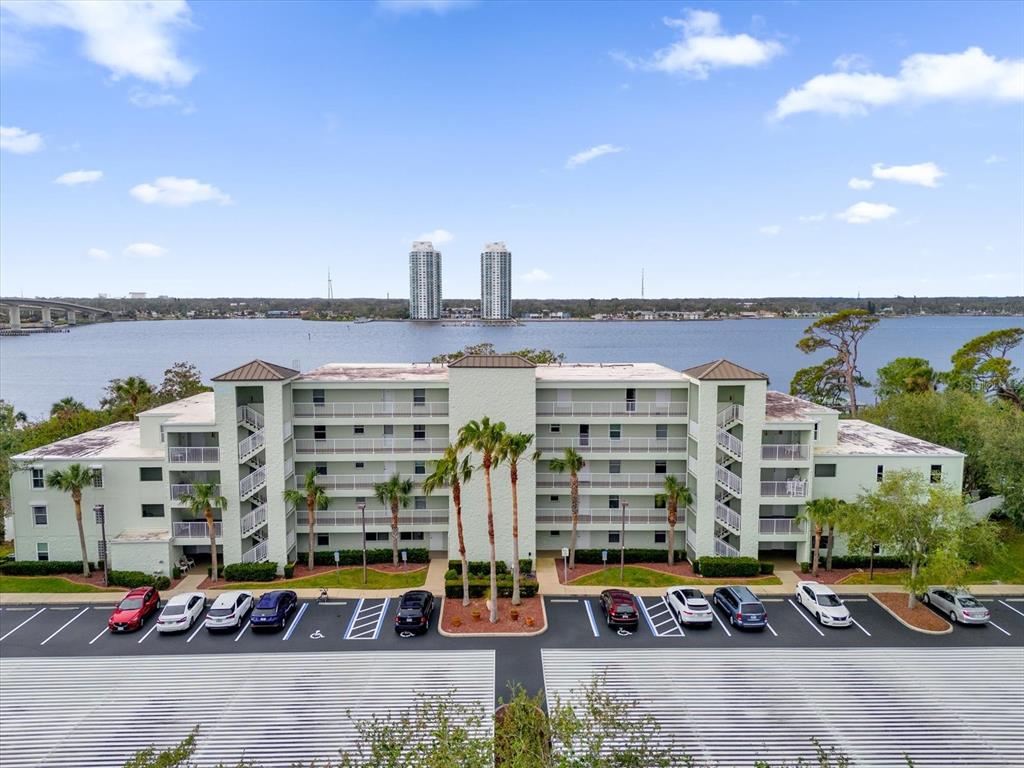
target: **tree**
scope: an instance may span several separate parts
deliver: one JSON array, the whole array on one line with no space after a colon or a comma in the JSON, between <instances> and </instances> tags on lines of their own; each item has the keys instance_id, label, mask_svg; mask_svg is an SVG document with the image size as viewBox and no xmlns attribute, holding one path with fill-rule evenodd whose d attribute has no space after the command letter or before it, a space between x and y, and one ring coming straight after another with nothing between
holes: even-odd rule
<instances>
[{"instance_id":1,"label":"tree","mask_svg":"<svg viewBox=\"0 0 1024 768\"><path fill-rule=\"evenodd\" d=\"M226 498L218 494L216 484L197 482L192 485L192 492L188 494L183 494L179 497L179 501L189 507L191 514L195 516L201 515L205 518L210 542L211 564L211 580L215 583L218 579L218 562L215 521L213 509L225 510L228 504Z\"/></svg>"},{"instance_id":2,"label":"tree","mask_svg":"<svg viewBox=\"0 0 1024 768\"><path fill-rule=\"evenodd\" d=\"M808 354L824 349L834 350L835 355L825 363L829 366L829 373L842 380L846 390L850 414L855 416L857 412L857 385L862 379L857 362L859 345L864 336L877 324L879 318L871 315L864 309L845 309L831 315L821 318L805 329L804 336L797 343L797 348Z\"/></svg>"},{"instance_id":3,"label":"tree","mask_svg":"<svg viewBox=\"0 0 1024 768\"><path fill-rule=\"evenodd\" d=\"M202 383L201 374L198 368L190 362L177 362L164 371L164 377L157 394L160 402L172 402L204 392L213 391Z\"/></svg>"},{"instance_id":4,"label":"tree","mask_svg":"<svg viewBox=\"0 0 1024 768\"><path fill-rule=\"evenodd\" d=\"M821 538L825 527L836 515L837 500L830 498L808 500L803 512L795 518L800 521L808 521L813 527L813 538L811 564L811 573L813 577L818 576ZM829 544L831 548L831 538Z\"/></svg>"},{"instance_id":5,"label":"tree","mask_svg":"<svg viewBox=\"0 0 1024 768\"><path fill-rule=\"evenodd\" d=\"M953 369L945 375L946 382L952 388L985 393L1008 401L1018 408L1024 408L1024 400L1014 379L1017 370L1012 364L1008 356L1010 351L1024 342L1024 328L1017 327L993 331L971 340L958 349L952 356Z\"/></svg>"},{"instance_id":6,"label":"tree","mask_svg":"<svg viewBox=\"0 0 1024 768\"><path fill-rule=\"evenodd\" d=\"M469 448L481 455L485 481L487 512L487 526L490 550L490 594L491 598L490 617L491 623L497 623L497 587L496 558L491 471L496 462L497 456L506 434L505 422L492 423L486 416L479 420L471 420L459 429L457 446L461 450Z\"/></svg>"},{"instance_id":7,"label":"tree","mask_svg":"<svg viewBox=\"0 0 1024 768\"><path fill-rule=\"evenodd\" d=\"M314 553L316 541L315 535L316 511L326 509L329 504L329 497L324 488L317 484L317 472L315 468L310 470L305 474L303 490L285 489L283 493L284 501L297 507L305 503L308 516L308 569L313 570L315 563Z\"/></svg>"},{"instance_id":8,"label":"tree","mask_svg":"<svg viewBox=\"0 0 1024 768\"><path fill-rule=\"evenodd\" d=\"M73 397L68 396L53 404L50 410L50 417L65 420L76 414L86 410L85 404Z\"/></svg>"},{"instance_id":9,"label":"tree","mask_svg":"<svg viewBox=\"0 0 1024 768\"><path fill-rule=\"evenodd\" d=\"M374 491L376 498L391 510L391 538L393 558L393 565L397 567L399 559L398 551L399 533L399 507L408 508L410 501L413 482L409 479L402 479L396 471L386 482L375 484Z\"/></svg>"},{"instance_id":10,"label":"tree","mask_svg":"<svg viewBox=\"0 0 1024 768\"><path fill-rule=\"evenodd\" d=\"M867 553L869 558L869 581L873 581L874 569L875 550L886 537L885 520L880 516L873 515L856 503L846 505L842 522L842 526L847 536L847 543L850 553Z\"/></svg>"},{"instance_id":11,"label":"tree","mask_svg":"<svg viewBox=\"0 0 1024 768\"><path fill-rule=\"evenodd\" d=\"M460 459L458 446L448 445L441 459L436 462L433 473L425 478L423 486L424 492L428 497L438 487L446 485L451 489L452 499L455 510L457 530L458 547L461 563L463 590L462 602L464 606L470 605L469 588L469 574L463 526L461 498L462 486L470 481L473 471L468 455Z\"/></svg>"},{"instance_id":12,"label":"tree","mask_svg":"<svg viewBox=\"0 0 1024 768\"><path fill-rule=\"evenodd\" d=\"M89 561L84 531L81 506L83 489L92 485L94 472L80 464L74 463L62 470L52 470L46 477L45 481L47 486L70 494L73 502L79 538L82 560L82 574L87 578L90 574Z\"/></svg>"},{"instance_id":13,"label":"tree","mask_svg":"<svg viewBox=\"0 0 1024 768\"><path fill-rule=\"evenodd\" d=\"M518 465L528 450L533 440L533 434L523 433L510 433L505 435L499 447L496 457L497 463L507 463L510 475L512 502L513 584L512 605L521 605L520 588L520 575L518 505ZM534 451L531 456L532 460L536 461L539 456L539 451Z\"/></svg>"},{"instance_id":14,"label":"tree","mask_svg":"<svg viewBox=\"0 0 1024 768\"><path fill-rule=\"evenodd\" d=\"M979 434L975 437L980 444L980 462L984 468L986 482L993 492L1004 497L1000 512L1012 521L1020 529L1024 529L1024 412L1006 402L998 401L987 406L986 418L980 420Z\"/></svg>"},{"instance_id":15,"label":"tree","mask_svg":"<svg viewBox=\"0 0 1024 768\"><path fill-rule=\"evenodd\" d=\"M469 345L458 351L436 355L432 357L431 362L448 364L467 355L495 355L500 354L517 355L523 357L537 365L548 364L555 364L563 362L565 358L565 353L557 353L549 349L541 349L527 348L498 354L493 344L485 342L477 344Z\"/></svg>"},{"instance_id":16,"label":"tree","mask_svg":"<svg viewBox=\"0 0 1024 768\"><path fill-rule=\"evenodd\" d=\"M10 479L13 468L10 456L17 454L19 450L21 433L12 404L0 400L0 522L4 519L11 507L10 502Z\"/></svg>"},{"instance_id":17,"label":"tree","mask_svg":"<svg viewBox=\"0 0 1024 768\"><path fill-rule=\"evenodd\" d=\"M790 385L790 394L836 410L845 411L848 407L845 384L838 374L837 358L830 358L821 364L802 368L796 371ZM858 384L867 385L866 381L859 380Z\"/></svg>"},{"instance_id":18,"label":"tree","mask_svg":"<svg viewBox=\"0 0 1024 768\"><path fill-rule=\"evenodd\" d=\"M900 394L925 392L934 390L938 380L938 375L926 359L915 357L898 357L877 370L878 382L876 386L876 393L878 398L883 400L889 397Z\"/></svg>"},{"instance_id":19,"label":"tree","mask_svg":"<svg viewBox=\"0 0 1024 768\"><path fill-rule=\"evenodd\" d=\"M143 378L138 376L131 376L124 379L115 379L111 381L106 390L106 395L101 401L101 406L109 410L122 414L129 420L134 420L139 412L148 408L155 393L151 384Z\"/></svg>"},{"instance_id":20,"label":"tree","mask_svg":"<svg viewBox=\"0 0 1024 768\"><path fill-rule=\"evenodd\" d=\"M575 565L575 555L577 539L577 533L579 518L579 490L578 473L587 465L584 459L574 448L566 447L562 457L550 460L549 469L553 472L561 473L568 472L570 480L571 532L570 541L569 568L573 569Z\"/></svg>"},{"instance_id":21,"label":"tree","mask_svg":"<svg viewBox=\"0 0 1024 768\"><path fill-rule=\"evenodd\" d=\"M675 527L678 521L678 508L681 502L684 508L693 503L692 493L685 483L680 481L673 475L666 475L664 479L664 493L658 494L656 498L665 502L667 509L667 515L668 531L667 535L668 555L668 565L674 565L675 543Z\"/></svg>"}]
</instances>

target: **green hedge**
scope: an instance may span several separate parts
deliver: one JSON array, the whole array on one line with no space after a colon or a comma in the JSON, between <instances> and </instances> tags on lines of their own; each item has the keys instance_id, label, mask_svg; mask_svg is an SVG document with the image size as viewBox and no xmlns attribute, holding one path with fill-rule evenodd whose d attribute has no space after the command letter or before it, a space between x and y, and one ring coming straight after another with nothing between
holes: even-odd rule
<instances>
[{"instance_id":1,"label":"green hedge","mask_svg":"<svg viewBox=\"0 0 1024 768\"><path fill-rule=\"evenodd\" d=\"M171 584L170 579L166 576L159 576L155 577L140 571L125 571L113 570L108 573L108 583L112 586L118 586L130 589L153 586L158 589L169 589Z\"/></svg>"},{"instance_id":2,"label":"green hedge","mask_svg":"<svg viewBox=\"0 0 1024 768\"><path fill-rule=\"evenodd\" d=\"M277 562L261 562L257 563L234 563L226 566L223 570L224 578L228 581L271 581L277 577L278 566Z\"/></svg>"},{"instance_id":3,"label":"green hedge","mask_svg":"<svg viewBox=\"0 0 1024 768\"><path fill-rule=\"evenodd\" d=\"M768 561L760 561L760 575L770 575L774 574L775 568L775 563Z\"/></svg>"},{"instance_id":4,"label":"green hedge","mask_svg":"<svg viewBox=\"0 0 1024 768\"><path fill-rule=\"evenodd\" d=\"M625 563L656 563L667 562L668 553L666 549L646 548L625 548ZM618 563L620 559L620 550L613 546L603 549L577 549L575 553L575 562L581 564L602 564L602 551L608 551L608 563ZM686 558L684 551L676 550L675 562L684 562Z\"/></svg>"},{"instance_id":5,"label":"green hedge","mask_svg":"<svg viewBox=\"0 0 1024 768\"><path fill-rule=\"evenodd\" d=\"M471 577L478 576L485 576L489 578L490 572L490 561L468 561L468 569ZM529 558L521 558L519 561L521 574L531 573L533 569L533 560ZM461 577L461 560L457 559L448 560L448 571L454 571L457 577ZM511 567L505 561L499 560L496 563L496 570L497 574L511 574Z\"/></svg>"},{"instance_id":6,"label":"green hedge","mask_svg":"<svg viewBox=\"0 0 1024 768\"><path fill-rule=\"evenodd\" d=\"M469 597L474 598L480 598L485 596L490 588L490 578L471 578L469 584ZM497 580L498 597L512 597L513 583L511 575L502 575ZM520 581L520 593L522 597L531 597L537 594L540 585L535 579L523 578ZM462 598L462 582L460 577L453 580L446 580L445 587L446 596L452 598Z\"/></svg>"},{"instance_id":7,"label":"green hedge","mask_svg":"<svg viewBox=\"0 0 1024 768\"><path fill-rule=\"evenodd\" d=\"M20 561L10 561L0 564L0 573L7 575L38 576L64 574L79 574L82 570L82 561L48 561L22 560ZM97 564L90 564L91 570L101 570L103 566L102 560Z\"/></svg>"},{"instance_id":8,"label":"green hedge","mask_svg":"<svg viewBox=\"0 0 1024 768\"><path fill-rule=\"evenodd\" d=\"M385 548L375 547L366 550L368 564L392 563L392 551L390 547ZM339 551L341 566L362 565L363 549L344 549ZM408 553L408 563L424 564L429 563L429 550L422 548L414 548L400 547L399 552L404 551ZM335 565L334 550L314 552L314 565L320 565L331 566ZM301 562L308 562L308 553L302 553L297 556L297 560Z\"/></svg>"},{"instance_id":9,"label":"green hedge","mask_svg":"<svg viewBox=\"0 0 1024 768\"><path fill-rule=\"evenodd\" d=\"M284 566L284 576L286 579L290 579L294 577L294 570L296 566L296 563L289 563Z\"/></svg>"},{"instance_id":10,"label":"green hedge","mask_svg":"<svg viewBox=\"0 0 1024 768\"><path fill-rule=\"evenodd\" d=\"M703 577L709 578L732 577L755 577L761 573L761 564L756 558L748 557L702 557L695 564L694 570L699 572Z\"/></svg>"},{"instance_id":11,"label":"green hedge","mask_svg":"<svg viewBox=\"0 0 1024 768\"><path fill-rule=\"evenodd\" d=\"M832 565L833 569L852 569L859 568L868 569L871 565L871 558L866 555L846 555L842 556L834 556ZM874 568L908 568L907 562L900 557L879 555L874 557ZM801 572L805 574L811 572L811 564L808 560L800 563ZM819 553L819 569L825 567L827 559L825 553Z\"/></svg>"}]
</instances>

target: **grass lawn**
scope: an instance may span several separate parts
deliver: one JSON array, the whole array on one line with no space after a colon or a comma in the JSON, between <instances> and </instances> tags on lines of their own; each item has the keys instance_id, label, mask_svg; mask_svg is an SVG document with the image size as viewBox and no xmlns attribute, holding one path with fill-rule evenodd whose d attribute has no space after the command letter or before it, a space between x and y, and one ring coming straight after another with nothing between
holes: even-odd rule
<instances>
[{"instance_id":1,"label":"grass lawn","mask_svg":"<svg viewBox=\"0 0 1024 768\"><path fill-rule=\"evenodd\" d=\"M108 590L87 584L82 584L57 576L14 576L0 575L0 592L5 593L78 593L111 591L123 593L123 589Z\"/></svg>"},{"instance_id":2,"label":"grass lawn","mask_svg":"<svg viewBox=\"0 0 1024 768\"><path fill-rule=\"evenodd\" d=\"M618 566L611 567L571 580L571 585L593 586L659 587L690 585L711 585L741 582L746 584L759 585L781 584L777 576L766 576L753 579L706 579L682 577L648 568L627 565L624 569L624 580L620 581Z\"/></svg>"},{"instance_id":3,"label":"grass lawn","mask_svg":"<svg viewBox=\"0 0 1024 768\"><path fill-rule=\"evenodd\" d=\"M265 590L283 588L296 589L325 587L330 588L363 589L394 589L418 587L424 585L427 572L426 567L406 573L386 573L367 568L367 585L362 584L362 568L346 568L335 571L330 571L305 578L271 582L235 583L227 583L227 588L236 589Z\"/></svg>"},{"instance_id":4,"label":"grass lawn","mask_svg":"<svg viewBox=\"0 0 1024 768\"><path fill-rule=\"evenodd\" d=\"M844 579L839 583L846 585L850 584L859 585L863 584L892 585L899 585L903 583L903 573L899 572L894 572L876 573L873 580L869 580L869 575L866 570L862 573L854 573Z\"/></svg>"}]
</instances>

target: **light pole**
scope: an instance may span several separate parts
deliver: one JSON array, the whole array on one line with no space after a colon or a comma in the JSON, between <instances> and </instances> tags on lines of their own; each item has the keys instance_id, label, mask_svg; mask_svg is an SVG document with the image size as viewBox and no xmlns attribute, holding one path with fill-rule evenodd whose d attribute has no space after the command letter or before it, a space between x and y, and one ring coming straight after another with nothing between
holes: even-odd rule
<instances>
[{"instance_id":1,"label":"light pole","mask_svg":"<svg viewBox=\"0 0 1024 768\"><path fill-rule=\"evenodd\" d=\"M625 531L626 513L629 505L627 501L622 501L620 505L622 512L621 517L620 540L620 583L624 583L624 571Z\"/></svg>"},{"instance_id":2,"label":"light pole","mask_svg":"<svg viewBox=\"0 0 1024 768\"><path fill-rule=\"evenodd\" d=\"M105 529L105 508L103 504L98 504L93 507L96 522L100 524L101 528L101 537L103 553L104 587L109 586L108 580L108 576L110 565L110 558L109 551Z\"/></svg>"},{"instance_id":3,"label":"light pole","mask_svg":"<svg viewBox=\"0 0 1024 768\"><path fill-rule=\"evenodd\" d=\"M366 532L365 503L361 502L357 505L361 515L362 537L362 582L364 586L367 584L367 560L366 537Z\"/></svg>"}]
</instances>

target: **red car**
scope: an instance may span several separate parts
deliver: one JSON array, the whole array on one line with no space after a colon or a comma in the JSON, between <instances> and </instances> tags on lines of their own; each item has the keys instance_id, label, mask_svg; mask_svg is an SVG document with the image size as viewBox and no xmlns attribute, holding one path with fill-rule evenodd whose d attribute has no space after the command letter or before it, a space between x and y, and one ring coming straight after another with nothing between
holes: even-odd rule
<instances>
[{"instance_id":1,"label":"red car","mask_svg":"<svg viewBox=\"0 0 1024 768\"><path fill-rule=\"evenodd\" d=\"M617 627L636 631L639 619L635 598L630 592L620 589L609 589L603 591L600 596L600 604L608 627Z\"/></svg>"},{"instance_id":2,"label":"red car","mask_svg":"<svg viewBox=\"0 0 1024 768\"><path fill-rule=\"evenodd\" d=\"M140 587L132 590L126 595L116 607L108 622L109 629L113 632L125 632L140 629L145 624L146 618L157 610L160 600L159 594L155 588L149 587Z\"/></svg>"}]
</instances>

